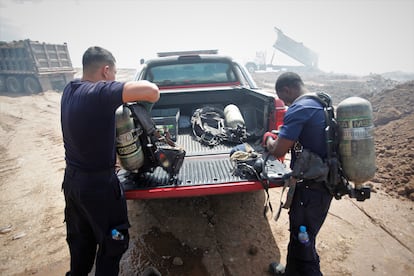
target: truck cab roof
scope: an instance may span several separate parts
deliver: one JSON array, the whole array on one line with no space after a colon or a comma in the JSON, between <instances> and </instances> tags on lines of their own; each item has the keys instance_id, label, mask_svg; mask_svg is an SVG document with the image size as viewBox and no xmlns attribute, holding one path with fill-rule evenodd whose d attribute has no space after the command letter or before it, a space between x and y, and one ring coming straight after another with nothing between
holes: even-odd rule
<instances>
[{"instance_id":1,"label":"truck cab roof","mask_svg":"<svg viewBox=\"0 0 414 276\"><path fill-rule=\"evenodd\" d=\"M141 70L136 77L137 81L143 79L156 83L161 90L168 89L190 87L233 86L242 86L255 89L257 86L249 74L246 74L246 69L239 63L228 56L219 54L214 50L192 51L168 52L158 53L159 57L145 61Z\"/></svg>"}]
</instances>

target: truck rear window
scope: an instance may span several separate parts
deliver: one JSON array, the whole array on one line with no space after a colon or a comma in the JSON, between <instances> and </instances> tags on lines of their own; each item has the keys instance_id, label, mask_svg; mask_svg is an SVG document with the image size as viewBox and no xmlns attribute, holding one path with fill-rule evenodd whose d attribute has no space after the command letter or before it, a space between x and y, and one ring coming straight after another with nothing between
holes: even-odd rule
<instances>
[{"instance_id":1,"label":"truck rear window","mask_svg":"<svg viewBox=\"0 0 414 276\"><path fill-rule=\"evenodd\" d=\"M228 83L237 81L237 78L229 63L211 62L209 63L193 63L179 64L159 65L148 68L147 74L145 79L155 83L160 87L167 86L177 86L207 84Z\"/></svg>"}]
</instances>

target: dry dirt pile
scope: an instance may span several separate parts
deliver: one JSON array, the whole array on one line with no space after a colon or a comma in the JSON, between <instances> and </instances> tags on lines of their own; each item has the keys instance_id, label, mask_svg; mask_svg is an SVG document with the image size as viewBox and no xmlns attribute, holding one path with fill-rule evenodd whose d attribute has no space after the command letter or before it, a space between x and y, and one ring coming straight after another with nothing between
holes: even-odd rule
<instances>
[{"instance_id":1,"label":"dry dirt pile","mask_svg":"<svg viewBox=\"0 0 414 276\"><path fill-rule=\"evenodd\" d=\"M414 201L414 140L414 81L410 81L399 85L392 89L387 89L373 96L370 100L373 106L375 130L375 138L377 170L376 176L372 181L376 187L383 189L389 194L407 197Z\"/></svg>"}]
</instances>

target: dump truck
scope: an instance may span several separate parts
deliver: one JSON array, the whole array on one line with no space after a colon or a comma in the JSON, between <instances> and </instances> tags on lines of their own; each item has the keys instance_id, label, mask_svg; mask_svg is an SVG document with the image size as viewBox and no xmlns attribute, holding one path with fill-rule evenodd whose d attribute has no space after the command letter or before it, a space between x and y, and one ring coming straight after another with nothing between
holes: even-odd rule
<instances>
[{"instance_id":1,"label":"dump truck","mask_svg":"<svg viewBox=\"0 0 414 276\"><path fill-rule=\"evenodd\" d=\"M41 43L27 39L25 40L14 41L10 42L0 41L0 92L21 93L21 92L30 93L36 93L49 90L55 90L62 91L66 83L74 78L75 71L72 65L67 45L66 43L60 44Z\"/></svg>"},{"instance_id":2,"label":"dump truck","mask_svg":"<svg viewBox=\"0 0 414 276\"><path fill-rule=\"evenodd\" d=\"M302 42L298 42L283 33L283 31L276 27L273 27L277 35L277 39L273 45L273 52L270 61L267 61L267 57L266 52L262 51L256 52L256 57L254 61L248 61L245 65L249 72L252 73L258 70L265 70L269 68L275 70L279 70L284 68L299 67L297 66L290 66L279 64L275 64L274 62L276 51L277 50L283 53L292 58L303 65L302 67L309 69L318 69L318 54L309 48L305 46Z\"/></svg>"},{"instance_id":3,"label":"dump truck","mask_svg":"<svg viewBox=\"0 0 414 276\"><path fill-rule=\"evenodd\" d=\"M118 148L118 156L122 155L124 161L134 163L134 153L143 152L145 159L157 156L162 162L149 169L144 162L135 162L143 165L128 169L122 168L118 173L118 177L125 189L126 199L145 199L202 196L220 194L245 192L283 186L282 178L289 170L283 162L270 156L263 166L266 170L266 181L256 175L254 171L246 172L229 155L239 147L251 147L255 154L266 155L261 144L264 132L278 129L282 125L286 107L275 93L258 88L251 76L243 65L231 57L219 54L216 50L200 50L198 51L162 52L157 57L144 62L141 70L135 75L135 80L147 80L157 84L160 90L160 99L152 106L150 115L158 131L168 133L179 149L177 155L164 151L161 145L154 150L155 141L143 136L143 130L148 127L138 120L143 117L138 114L133 115L136 127L129 133L117 133L117 140L123 140L126 144ZM258 164L246 164L246 168L250 166L258 167ZM133 112L135 104L128 106ZM136 140L140 145L129 143Z\"/></svg>"}]
</instances>

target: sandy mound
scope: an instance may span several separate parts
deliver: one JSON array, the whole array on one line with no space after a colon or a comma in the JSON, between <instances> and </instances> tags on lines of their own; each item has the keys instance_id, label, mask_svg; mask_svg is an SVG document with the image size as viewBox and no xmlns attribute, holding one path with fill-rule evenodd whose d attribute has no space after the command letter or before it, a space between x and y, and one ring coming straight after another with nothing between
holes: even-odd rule
<instances>
[{"instance_id":1,"label":"sandy mound","mask_svg":"<svg viewBox=\"0 0 414 276\"><path fill-rule=\"evenodd\" d=\"M392 89L387 89L373 96L370 100L372 104L374 115L374 123L376 127L375 134L375 142L377 158L377 171L376 176L372 181L391 195L397 195L407 197L414 201L414 123L414 81L410 81L399 85Z\"/></svg>"}]
</instances>

